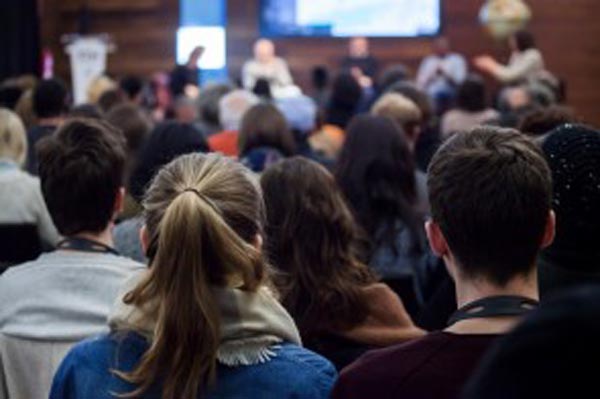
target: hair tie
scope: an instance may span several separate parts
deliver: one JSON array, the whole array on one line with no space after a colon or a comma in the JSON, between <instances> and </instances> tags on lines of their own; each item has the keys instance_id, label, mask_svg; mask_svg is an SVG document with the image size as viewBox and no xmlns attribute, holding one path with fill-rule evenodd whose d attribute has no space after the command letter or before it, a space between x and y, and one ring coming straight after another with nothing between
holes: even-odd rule
<instances>
[{"instance_id":1,"label":"hair tie","mask_svg":"<svg viewBox=\"0 0 600 399\"><path fill-rule=\"evenodd\" d=\"M221 214L220 210L210 198L205 195L195 188L191 187L189 187L185 189L180 193L191 192L195 194L212 208L217 214Z\"/></svg>"}]
</instances>

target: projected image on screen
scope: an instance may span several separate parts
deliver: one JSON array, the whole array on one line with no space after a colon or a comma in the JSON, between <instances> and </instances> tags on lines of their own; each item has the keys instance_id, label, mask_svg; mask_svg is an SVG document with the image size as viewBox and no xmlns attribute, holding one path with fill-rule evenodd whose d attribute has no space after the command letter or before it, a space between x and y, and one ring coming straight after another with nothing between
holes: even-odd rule
<instances>
[{"instance_id":1,"label":"projected image on screen","mask_svg":"<svg viewBox=\"0 0 600 399\"><path fill-rule=\"evenodd\" d=\"M437 34L440 29L440 0L283 0L261 0L261 33L265 36L329 36L338 37L361 36L406 37L429 36Z\"/></svg>"}]
</instances>

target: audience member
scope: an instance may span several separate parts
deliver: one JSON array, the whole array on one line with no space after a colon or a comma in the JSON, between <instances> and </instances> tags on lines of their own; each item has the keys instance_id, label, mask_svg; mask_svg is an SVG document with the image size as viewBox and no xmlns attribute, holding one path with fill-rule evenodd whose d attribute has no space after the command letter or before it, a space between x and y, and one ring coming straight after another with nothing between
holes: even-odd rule
<instances>
[{"instance_id":1,"label":"audience member","mask_svg":"<svg viewBox=\"0 0 600 399\"><path fill-rule=\"evenodd\" d=\"M82 104L75 106L70 109L67 115L67 119L80 118L87 118L100 120L104 119L104 115L102 110L100 109L98 105L90 104Z\"/></svg>"},{"instance_id":2,"label":"audience member","mask_svg":"<svg viewBox=\"0 0 600 399\"><path fill-rule=\"evenodd\" d=\"M233 90L232 86L228 84L208 84L202 88L199 96L197 100L198 112L198 120L196 123L197 126L207 138L216 133L220 132L222 128L219 115L219 104L222 98Z\"/></svg>"},{"instance_id":3,"label":"audience member","mask_svg":"<svg viewBox=\"0 0 600 399\"><path fill-rule=\"evenodd\" d=\"M555 105L545 108L535 109L527 113L521 118L518 130L532 137L543 137L553 130L565 124L577 122L577 118L571 108Z\"/></svg>"},{"instance_id":4,"label":"audience member","mask_svg":"<svg viewBox=\"0 0 600 399\"><path fill-rule=\"evenodd\" d=\"M361 87L354 77L348 73L340 73L333 82L331 96L325 110L325 125L321 127L321 130L310 138L311 147L317 152L328 158L335 159L337 156L344 142L345 130L352 117L357 114L363 91Z\"/></svg>"},{"instance_id":5,"label":"audience member","mask_svg":"<svg viewBox=\"0 0 600 399\"><path fill-rule=\"evenodd\" d=\"M355 70L361 75L374 79L377 75L378 67L378 61L371 53L368 39L364 37L354 37L349 40L348 47L348 55L342 60L342 68L348 72L356 73Z\"/></svg>"},{"instance_id":6,"label":"audience member","mask_svg":"<svg viewBox=\"0 0 600 399\"><path fill-rule=\"evenodd\" d=\"M508 65L502 65L490 56L480 56L475 58L474 62L476 67L485 72L491 75L502 83L519 83L526 80L536 78L545 70L544 60L542 54L536 47L535 39L531 33L526 31L519 31L509 38L509 46L512 54Z\"/></svg>"},{"instance_id":7,"label":"audience member","mask_svg":"<svg viewBox=\"0 0 600 399\"><path fill-rule=\"evenodd\" d=\"M536 260L540 248L550 245L554 235L554 216L551 209L551 174L543 155L534 143L517 131L488 127L453 136L436 154L429 169L429 190L433 218L427 225L428 237L433 251L443 258L455 282L459 309L451 318L447 329L406 344L376 351L366 355L343 372L334 391L333 397L346 399L370 397L385 398L409 397L444 398L457 398L484 353L497 338L511 329L528 312L536 306L538 298Z\"/></svg>"},{"instance_id":8,"label":"audience member","mask_svg":"<svg viewBox=\"0 0 600 399\"><path fill-rule=\"evenodd\" d=\"M417 212L417 194L414 163L407 141L400 127L386 118L370 116L358 116L349 127L346 140L337 164L336 179L351 207L357 220L367 234L368 244L366 257L370 266L384 282L401 279L409 281L410 292L399 293L405 303L412 302L410 311L415 311L414 304L419 302L423 268L421 264L425 249L425 239L421 220Z\"/></svg>"},{"instance_id":9,"label":"audience member","mask_svg":"<svg viewBox=\"0 0 600 399\"><path fill-rule=\"evenodd\" d=\"M379 93L383 93L387 92L390 87L396 83L408 81L410 78L410 72L407 66L403 64L395 64L385 69L381 75L380 79L378 81L378 85Z\"/></svg>"},{"instance_id":10,"label":"audience member","mask_svg":"<svg viewBox=\"0 0 600 399\"><path fill-rule=\"evenodd\" d=\"M145 203L146 224L142 232L143 242L150 256L150 268L132 283L132 288L119 301L110 318L111 333L79 344L66 357L56 375L50 398L80 397L113 398L115 394L173 399L201 397L214 398L282 398L295 397L328 398L336 374L331 364L319 356L300 347L300 337L292 319L271 293L267 266L261 251L263 203L259 188L247 170L238 163L215 154L209 156L194 154L178 158L160 171L149 188ZM94 359L94 368L86 367L88 359Z\"/></svg>"},{"instance_id":11,"label":"audience member","mask_svg":"<svg viewBox=\"0 0 600 399\"><path fill-rule=\"evenodd\" d=\"M239 133L239 156L242 163L253 171L259 173L278 161L295 153L295 141L286 120L284 116L274 105L268 104L257 104L248 110L243 117Z\"/></svg>"},{"instance_id":12,"label":"audience member","mask_svg":"<svg viewBox=\"0 0 600 399\"><path fill-rule=\"evenodd\" d=\"M19 117L23 123L27 132L36 125L37 121L37 117L35 114L33 104L33 99L34 87L23 92L15 106L14 111Z\"/></svg>"},{"instance_id":13,"label":"audience member","mask_svg":"<svg viewBox=\"0 0 600 399\"><path fill-rule=\"evenodd\" d=\"M42 192L49 211L58 230L65 238L54 252L42 255L36 260L10 269L0 277L0 349L2 372L0 380L4 382L8 397L36 399L47 398L53 374L63 356L75 342L106 330L106 319L121 285L135 270L141 270L143 266L118 255L114 249L111 233L113 223L122 205L124 193L122 178L125 160L124 141L120 133L109 125L98 121L80 119L67 122L52 135L41 142L38 150Z\"/></svg>"},{"instance_id":14,"label":"audience member","mask_svg":"<svg viewBox=\"0 0 600 399\"><path fill-rule=\"evenodd\" d=\"M152 125L148 116L144 111L132 102L126 102L115 107L107 114L106 120L114 126L120 129L126 139L127 149L126 163L124 177L124 181L128 181L139 157L140 152L144 145L152 129ZM123 209L119 217L122 220L132 218L140 212L141 208L131 195L129 188L128 186Z\"/></svg>"},{"instance_id":15,"label":"audience member","mask_svg":"<svg viewBox=\"0 0 600 399\"><path fill-rule=\"evenodd\" d=\"M422 113L419 107L412 101L403 95L392 92L383 95L373 106L371 113L376 116L387 117L399 125L402 129L411 153L414 155L415 149L424 124ZM427 196L426 177L425 173L415 168L415 180L417 195L416 209L419 214L424 215L429 214L429 205Z\"/></svg>"},{"instance_id":16,"label":"audience member","mask_svg":"<svg viewBox=\"0 0 600 399\"><path fill-rule=\"evenodd\" d=\"M208 152L208 146L204 137L193 125L174 122L164 122L155 127L147 138L144 146L139 149L136 162L129 178L129 193L136 204L135 209L135 215L117 225L114 231L115 248L123 255L143 263L146 263L146 255L142 248L139 235L139 231L143 224L143 218L141 214L141 210L146 190L156 173L166 164L181 155L200 152Z\"/></svg>"},{"instance_id":17,"label":"audience member","mask_svg":"<svg viewBox=\"0 0 600 399\"><path fill-rule=\"evenodd\" d=\"M269 82L263 78L258 78L252 90L253 93L263 101L268 102L273 101L273 94L272 94Z\"/></svg>"},{"instance_id":18,"label":"audience member","mask_svg":"<svg viewBox=\"0 0 600 399\"><path fill-rule=\"evenodd\" d=\"M142 105L143 99L144 81L136 75L130 75L126 76L120 80L119 85L120 90L124 93L127 99L134 104L140 106Z\"/></svg>"},{"instance_id":19,"label":"audience member","mask_svg":"<svg viewBox=\"0 0 600 399\"><path fill-rule=\"evenodd\" d=\"M125 98L123 93L120 89L114 88L116 89L105 90L99 98L97 104L102 112L105 114L111 111L114 107L126 102L126 98Z\"/></svg>"},{"instance_id":20,"label":"audience member","mask_svg":"<svg viewBox=\"0 0 600 399\"><path fill-rule=\"evenodd\" d=\"M197 120L198 115L197 106L196 102L192 99L186 96L181 96L175 99L173 107L175 121L188 124L193 123Z\"/></svg>"},{"instance_id":21,"label":"audience member","mask_svg":"<svg viewBox=\"0 0 600 399\"><path fill-rule=\"evenodd\" d=\"M28 140L27 168L28 172L34 175L38 175L38 164L36 152L36 144L43 138L51 135L58 126L63 122L68 106L68 93L66 88L62 82L56 79L42 80L36 87L33 94L33 107L37 120L37 124L27 132Z\"/></svg>"},{"instance_id":22,"label":"audience member","mask_svg":"<svg viewBox=\"0 0 600 399\"><path fill-rule=\"evenodd\" d=\"M551 131L542 146L552 173L554 187L553 194L553 208L556 213L558 227L555 242L541 254L538 265L539 273L540 290L543 297L570 287L591 283L600 283L600 250L597 245L597 239L600 235L600 131L580 125L568 124Z\"/></svg>"},{"instance_id":23,"label":"audience member","mask_svg":"<svg viewBox=\"0 0 600 399\"><path fill-rule=\"evenodd\" d=\"M357 229L352 216L332 175L319 165L304 158L296 157L277 164L266 171L261 177L267 211L266 246L271 262L279 272L275 283L281 294L281 301L294 318L299 327L305 345L328 358L340 369L344 367L368 349L391 345L421 336L423 332L415 327L398 297L385 285L377 283L371 271L357 257Z\"/></svg>"},{"instance_id":24,"label":"audience member","mask_svg":"<svg viewBox=\"0 0 600 399\"><path fill-rule=\"evenodd\" d=\"M27 140L24 127L17 115L6 109L0 108L0 228L6 230L6 235L12 234L11 240L1 244L0 259L0 274L7 265L34 259L39 253L43 245L49 247L56 245L60 238L48 213L47 208L42 196L39 180L20 169L25 163L27 151ZM34 233L33 237L17 236L17 231L23 231L24 227L29 225Z\"/></svg>"},{"instance_id":25,"label":"audience member","mask_svg":"<svg viewBox=\"0 0 600 399\"><path fill-rule=\"evenodd\" d=\"M253 94L244 90L235 90L222 97L219 103L219 115L220 121L223 131L213 135L208 138L209 147L212 151L219 152L228 156L237 157L239 148L238 141L239 130L245 113L253 106L259 103L259 99Z\"/></svg>"},{"instance_id":26,"label":"audience member","mask_svg":"<svg viewBox=\"0 0 600 399\"><path fill-rule=\"evenodd\" d=\"M456 103L456 108L448 112L442 117L441 126L441 135L444 140L457 132L466 131L490 121L497 120L499 116L498 112L488 106L488 102L484 80L480 76L474 75L470 75L466 79L458 88Z\"/></svg>"},{"instance_id":27,"label":"audience member","mask_svg":"<svg viewBox=\"0 0 600 399\"><path fill-rule=\"evenodd\" d=\"M445 37L440 37L434 41L434 53L426 57L420 65L417 77L417 85L429 95L433 100L438 113L444 112L448 108L456 94L458 86L462 84L466 77L468 66L463 56L455 52L452 52L449 40Z\"/></svg>"},{"instance_id":28,"label":"audience member","mask_svg":"<svg viewBox=\"0 0 600 399\"><path fill-rule=\"evenodd\" d=\"M103 75L96 78L92 81L88 87L87 92L87 103L94 104L99 104L99 100L105 92L113 90L118 90L118 84L114 80L107 76Z\"/></svg>"},{"instance_id":29,"label":"audience member","mask_svg":"<svg viewBox=\"0 0 600 399\"><path fill-rule=\"evenodd\" d=\"M486 356L462 397L466 399L522 399L541 398L550 399L579 398L593 396L597 389L596 380L596 368L586 359L596 359L600 354L597 337L600 331L598 314L600 314L600 292L598 287L586 287L561 296L545 303L514 331L502 339Z\"/></svg>"},{"instance_id":30,"label":"audience member","mask_svg":"<svg viewBox=\"0 0 600 399\"><path fill-rule=\"evenodd\" d=\"M312 98L315 102L318 108L321 109L325 108L330 95L330 78L328 69L324 66L317 66L312 69L311 74L311 80L313 92L312 94Z\"/></svg>"},{"instance_id":31,"label":"audience member","mask_svg":"<svg viewBox=\"0 0 600 399\"><path fill-rule=\"evenodd\" d=\"M242 80L244 88L251 91L255 86L257 81L262 78L268 82L271 87L271 91L276 98L285 94L289 88L293 86L293 80L287 64L283 59L276 56L274 43L267 39L258 39L254 45L254 58L246 62L243 67L242 74Z\"/></svg>"}]
</instances>

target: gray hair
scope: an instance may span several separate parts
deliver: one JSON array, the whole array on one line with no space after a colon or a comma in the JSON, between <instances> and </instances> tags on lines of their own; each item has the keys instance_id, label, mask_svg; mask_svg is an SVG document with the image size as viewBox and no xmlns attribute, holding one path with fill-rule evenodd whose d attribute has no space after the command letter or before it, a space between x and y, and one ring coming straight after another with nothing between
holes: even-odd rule
<instances>
[{"instance_id":1,"label":"gray hair","mask_svg":"<svg viewBox=\"0 0 600 399\"><path fill-rule=\"evenodd\" d=\"M224 130L239 130L242 119L247 110L260 102L259 98L250 92L243 90L235 90L221 98L219 105L219 112L221 125Z\"/></svg>"}]
</instances>

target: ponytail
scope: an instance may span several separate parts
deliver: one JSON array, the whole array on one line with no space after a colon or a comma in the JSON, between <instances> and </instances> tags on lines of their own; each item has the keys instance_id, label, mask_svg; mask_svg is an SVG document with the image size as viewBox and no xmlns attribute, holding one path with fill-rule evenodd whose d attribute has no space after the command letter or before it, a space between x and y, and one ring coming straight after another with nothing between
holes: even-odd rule
<instances>
[{"instance_id":1,"label":"ponytail","mask_svg":"<svg viewBox=\"0 0 600 399\"><path fill-rule=\"evenodd\" d=\"M150 270L146 278L133 290L125 296L124 302L142 309L150 309L156 321L153 341L135 370L130 373L116 373L123 379L140 387L122 397L138 397L145 392L159 379L162 384L162 398L168 399L185 398L195 398L200 390L216 381L216 357L221 337L220 313L213 296L212 287L227 286L229 281L240 281L240 289L254 291L263 280L264 266L260 251L243 239L226 221L220 209L212 199L203 193L202 183L177 190L164 212L152 237L155 246L150 261ZM161 179L159 174L153 186L159 184Z\"/></svg>"}]
</instances>

